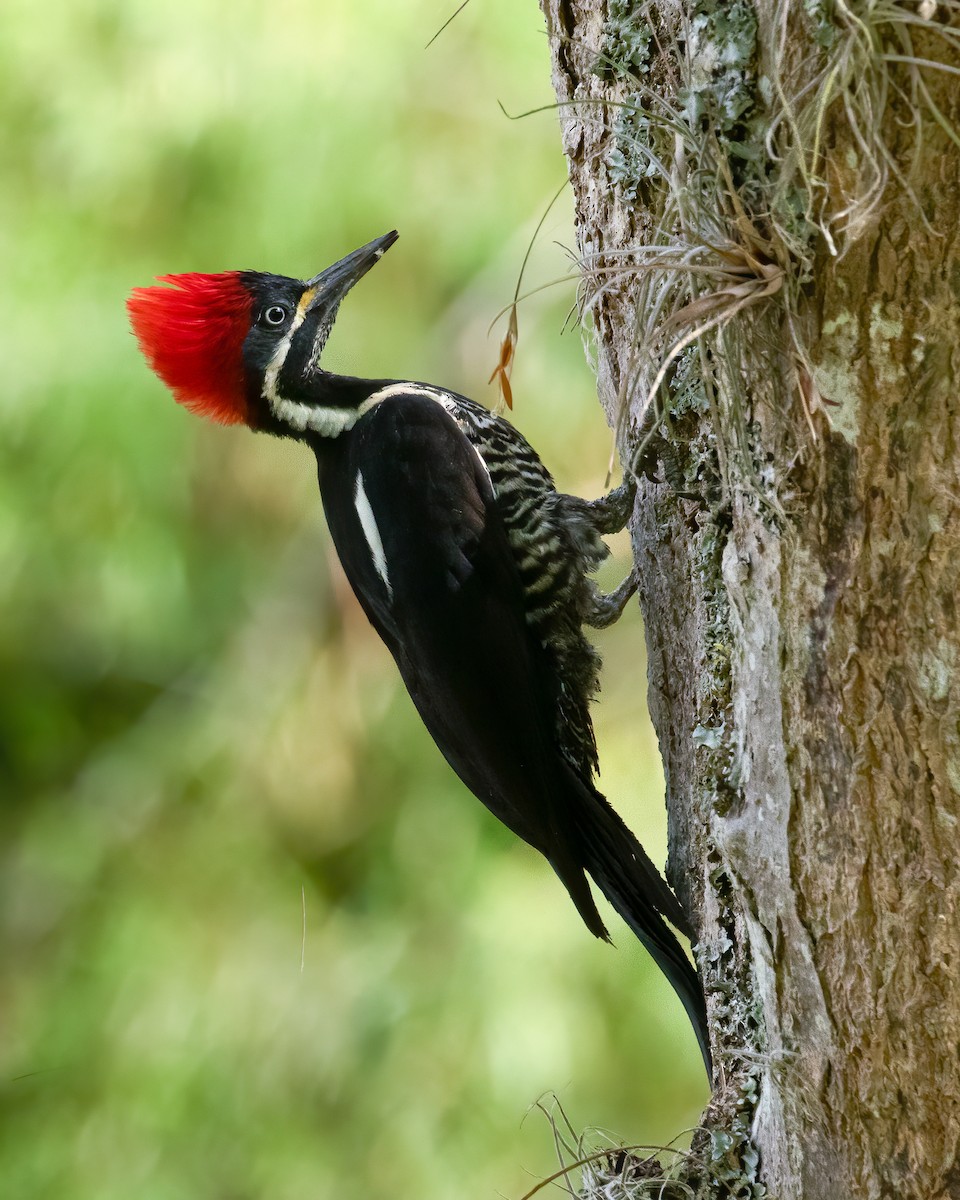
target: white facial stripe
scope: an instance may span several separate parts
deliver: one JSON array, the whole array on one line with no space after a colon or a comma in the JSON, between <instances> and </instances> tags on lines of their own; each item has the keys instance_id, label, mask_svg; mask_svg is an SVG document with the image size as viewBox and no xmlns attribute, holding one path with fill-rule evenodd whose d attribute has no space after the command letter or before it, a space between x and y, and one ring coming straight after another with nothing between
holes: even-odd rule
<instances>
[{"instance_id":1,"label":"white facial stripe","mask_svg":"<svg viewBox=\"0 0 960 1200\"><path fill-rule=\"evenodd\" d=\"M280 416L278 405L283 402L277 390L277 380L286 358L294 335L304 322L308 305L316 290L310 289L303 294L300 300L289 329L277 346L265 373L262 391L262 395L268 401L276 415ZM301 429L305 426L296 426Z\"/></svg>"},{"instance_id":2,"label":"white facial stripe","mask_svg":"<svg viewBox=\"0 0 960 1200\"><path fill-rule=\"evenodd\" d=\"M277 346L265 372L262 393L277 418L296 431L302 432L308 429L323 437L335 437L352 428L361 414L357 409L311 405L287 399L280 395L277 385L279 374L287 357L294 335L304 322L308 308L318 289L313 288L306 291L301 297L289 329Z\"/></svg>"},{"instance_id":3,"label":"white facial stripe","mask_svg":"<svg viewBox=\"0 0 960 1200\"><path fill-rule=\"evenodd\" d=\"M354 502L363 532L372 555L374 566L387 591L389 598L393 600L393 590L388 576L386 559L381 537L363 482L362 475L359 471L356 478Z\"/></svg>"}]
</instances>

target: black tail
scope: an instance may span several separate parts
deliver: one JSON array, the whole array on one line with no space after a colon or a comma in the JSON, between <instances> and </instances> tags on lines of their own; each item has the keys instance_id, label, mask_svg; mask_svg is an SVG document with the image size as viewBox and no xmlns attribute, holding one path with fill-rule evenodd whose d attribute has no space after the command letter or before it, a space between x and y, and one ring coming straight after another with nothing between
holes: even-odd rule
<instances>
[{"instance_id":1,"label":"black tail","mask_svg":"<svg viewBox=\"0 0 960 1200\"><path fill-rule=\"evenodd\" d=\"M574 817L583 867L654 959L677 993L693 1026L708 1075L712 1080L712 1063L703 990L697 973L663 918L668 920L688 937L691 931L685 914L676 898L635 837L598 791L578 781L578 791L590 800L574 807Z\"/></svg>"}]
</instances>

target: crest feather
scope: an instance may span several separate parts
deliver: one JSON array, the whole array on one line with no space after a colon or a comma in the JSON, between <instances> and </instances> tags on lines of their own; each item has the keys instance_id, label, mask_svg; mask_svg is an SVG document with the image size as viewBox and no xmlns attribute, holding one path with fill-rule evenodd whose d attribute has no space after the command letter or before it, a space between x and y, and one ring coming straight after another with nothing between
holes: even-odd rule
<instances>
[{"instance_id":1,"label":"crest feather","mask_svg":"<svg viewBox=\"0 0 960 1200\"><path fill-rule=\"evenodd\" d=\"M247 422L248 414L242 347L253 320L253 298L238 271L215 274L191 273L160 276L157 282L171 286L134 288L127 302L132 329L150 366L170 389L180 404L223 424Z\"/></svg>"}]
</instances>

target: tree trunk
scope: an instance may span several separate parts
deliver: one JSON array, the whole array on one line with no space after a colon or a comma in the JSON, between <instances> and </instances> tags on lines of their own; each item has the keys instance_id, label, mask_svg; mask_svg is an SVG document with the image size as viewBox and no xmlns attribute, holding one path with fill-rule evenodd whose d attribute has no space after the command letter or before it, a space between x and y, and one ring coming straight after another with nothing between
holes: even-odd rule
<instances>
[{"instance_id":1,"label":"tree trunk","mask_svg":"<svg viewBox=\"0 0 960 1200\"><path fill-rule=\"evenodd\" d=\"M701 933L696 953L705 980L717 1068L715 1091L682 1177L698 1196L849 1197L960 1198L960 643L956 615L960 561L960 239L959 77L905 59L960 63L947 25L957 10L930 0L905 8L764 0L543 0L577 215L587 306L594 319L601 400L621 428L621 453L644 475L633 533L649 649L649 702L664 757L671 836L668 875Z\"/></svg>"}]
</instances>

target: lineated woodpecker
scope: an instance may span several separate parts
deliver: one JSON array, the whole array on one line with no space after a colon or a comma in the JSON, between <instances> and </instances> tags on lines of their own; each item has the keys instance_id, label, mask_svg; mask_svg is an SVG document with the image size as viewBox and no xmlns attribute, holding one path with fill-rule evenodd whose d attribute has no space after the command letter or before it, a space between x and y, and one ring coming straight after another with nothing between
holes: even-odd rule
<instances>
[{"instance_id":1,"label":"lineated woodpecker","mask_svg":"<svg viewBox=\"0 0 960 1200\"><path fill-rule=\"evenodd\" d=\"M709 1073L710 1057L703 996L697 975L663 918L689 935L685 912L640 845L593 783L598 758L588 705L598 687L599 658L581 626L603 627L615 621L637 586L632 576L612 595L602 595L590 575L609 552L600 537L624 528L634 501L632 482L591 503L559 492L534 450L511 425L475 402L439 387L401 380L346 377L323 370L320 358L343 297L398 238L391 231L306 281L252 271L161 276L162 287L136 288L127 302L132 325L147 360L179 402L205 416L305 442L316 455L323 508L344 570L365 613L388 647L426 727L463 783L511 830L545 856L565 886L590 932L609 941L586 878L588 873L670 979L692 1022Z\"/></svg>"}]
</instances>

